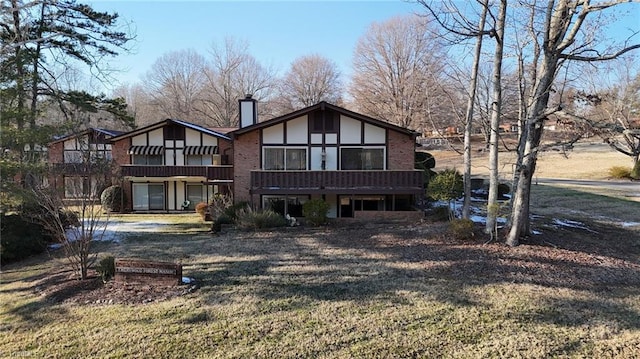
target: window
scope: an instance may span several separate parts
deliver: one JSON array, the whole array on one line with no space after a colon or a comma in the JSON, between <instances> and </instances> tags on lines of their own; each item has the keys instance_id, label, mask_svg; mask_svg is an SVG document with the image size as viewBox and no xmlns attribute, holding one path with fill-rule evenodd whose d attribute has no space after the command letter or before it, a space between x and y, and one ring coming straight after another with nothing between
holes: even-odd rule
<instances>
[{"instance_id":1,"label":"window","mask_svg":"<svg viewBox=\"0 0 640 359\"><path fill-rule=\"evenodd\" d=\"M311 132L316 133L329 132L327 133L337 132L337 128L336 121L337 114L331 111L328 110L324 111L319 111L314 113L312 117L311 126Z\"/></svg>"},{"instance_id":2,"label":"window","mask_svg":"<svg viewBox=\"0 0 640 359\"><path fill-rule=\"evenodd\" d=\"M81 163L83 162L83 158L82 151L76 150L65 150L64 153L64 163Z\"/></svg>"},{"instance_id":3,"label":"window","mask_svg":"<svg viewBox=\"0 0 640 359\"><path fill-rule=\"evenodd\" d=\"M133 161L132 161L134 165L163 165L163 156L161 155L133 155Z\"/></svg>"},{"instance_id":4,"label":"window","mask_svg":"<svg viewBox=\"0 0 640 359\"><path fill-rule=\"evenodd\" d=\"M264 148L263 165L263 170L307 170L307 152L306 148Z\"/></svg>"},{"instance_id":5,"label":"window","mask_svg":"<svg viewBox=\"0 0 640 359\"><path fill-rule=\"evenodd\" d=\"M302 212L303 204L309 200L309 196L263 196L263 208L271 210L283 216L287 214L293 217L301 217L303 216Z\"/></svg>"},{"instance_id":6,"label":"window","mask_svg":"<svg viewBox=\"0 0 640 359\"><path fill-rule=\"evenodd\" d=\"M341 148L341 170L384 170L384 148Z\"/></svg>"},{"instance_id":7,"label":"window","mask_svg":"<svg viewBox=\"0 0 640 359\"><path fill-rule=\"evenodd\" d=\"M212 160L212 156L208 155L187 155L186 158L186 164L188 165L203 166L209 166L213 164Z\"/></svg>"},{"instance_id":8,"label":"window","mask_svg":"<svg viewBox=\"0 0 640 359\"><path fill-rule=\"evenodd\" d=\"M100 190L100 189L96 180L95 179L91 180L87 177L77 176L64 176L64 192L65 198L94 198L100 195L96 193Z\"/></svg>"},{"instance_id":9,"label":"window","mask_svg":"<svg viewBox=\"0 0 640 359\"><path fill-rule=\"evenodd\" d=\"M133 210L164 210L164 184L140 183L134 183L132 187L133 191Z\"/></svg>"}]
</instances>

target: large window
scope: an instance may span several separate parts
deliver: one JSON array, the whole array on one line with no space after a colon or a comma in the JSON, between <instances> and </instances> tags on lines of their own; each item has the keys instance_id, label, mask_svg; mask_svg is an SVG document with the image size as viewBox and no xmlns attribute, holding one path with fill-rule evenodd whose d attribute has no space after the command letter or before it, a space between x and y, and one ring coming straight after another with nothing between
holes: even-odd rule
<instances>
[{"instance_id":1,"label":"large window","mask_svg":"<svg viewBox=\"0 0 640 359\"><path fill-rule=\"evenodd\" d=\"M164 184L160 183L158 184L148 183L133 183L133 210L163 210L165 201L164 188Z\"/></svg>"},{"instance_id":2,"label":"large window","mask_svg":"<svg viewBox=\"0 0 640 359\"><path fill-rule=\"evenodd\" d=\"M87 195L90 188L90 184L88 178L79 176L64 176L64 188L65 198L83 198Z\"/></svg>"},{"instance_id":3,"label":"large window","mask_svg":"<svg viewBox=\"0 0 640 359\"><path fill-rule=\"evenodd\" d=\"M341 148L341 170L384 170L384 148Z\"/></svg>"},{"instance_id":4,"label":"large window","mask_svg":"<svg viewBox=\"0 0 640 359\"><path fill-rule=\"evenodd\" d=\"M263 170L307 170L307 152L306 148L264 148L263 165Z\"/></svg>"},{"instance_id":5,"label":"large window","mask_svg":"<svg viewBox=\"0 0 640 359\"><path fill-rule=\"evenodd\" d=\"M161 155L133 155L133 164L136 165L163 165L163 156Z\"/></svg>"}]
</instances>

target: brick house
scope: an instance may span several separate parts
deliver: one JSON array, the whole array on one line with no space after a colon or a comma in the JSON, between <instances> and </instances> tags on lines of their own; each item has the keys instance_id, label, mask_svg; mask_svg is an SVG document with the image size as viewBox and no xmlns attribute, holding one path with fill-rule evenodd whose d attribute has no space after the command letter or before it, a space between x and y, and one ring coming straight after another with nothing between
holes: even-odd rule
<instances>
[{"instance_id":1,"label":"brick house","mask_svg":"<svg viewBox=\"0 0 640 359\"><path fill-rule=\"evenodd\" d=\"M61 190L64 199L70 201L82 197L96 198L104 187L111 183L111 168L107 167L112 160L112 151L110 139L123 132L96 128L90 128L81 132L59 138L48 144L47 156L50 169L47 183Z\"/></svg>"},{"instance_id":2,"label":"brick house","mask_svg":"<svg viewBox=\"0 0 640 359\"><path fill-rule=\"evenodd\" d=\"M302 204L310 199L321 198L330 204L329 218L419 217L420 213L413 210L416 199L424 194L422 172L414 169L414 156L417 133L328 103L324 102L263 122L257 122L256 101L248 97L240 102L240 128L230 133L233 141L234 184L233 191L235 201L248 201L256 208L271 208L278 212L296 217L301 216Z\"/></svg>"},{"instance_id":3,"label":"brick house","mask_svg":"<svg viewBox=\"0 0 640 359\"><path fill-rule=\"evenodd\" d=\"M113 159L119 166L121 184L127 196L129 211L169 211L192 210L198 202L207 202L216 193L230 193L233 180L233 168L229 160L233 157L231 138L221 131L206 128L184 121L173 119L168 119L148 126L115 136L111 138Z\"/></svg>"}]
</instances>

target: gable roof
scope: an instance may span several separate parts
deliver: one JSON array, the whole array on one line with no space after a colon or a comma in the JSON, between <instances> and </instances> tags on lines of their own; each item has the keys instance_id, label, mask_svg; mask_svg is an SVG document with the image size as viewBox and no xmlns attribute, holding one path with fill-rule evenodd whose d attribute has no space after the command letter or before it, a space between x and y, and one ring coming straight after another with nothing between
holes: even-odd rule
<instances>
[{"instance_id":1,"label":"gable roof","mask_svg":"<svg viewBox=\"0 0 640 359\"><path fill-rule=\"evenodd\" d=\"M216 137L227 140L231 140L231 138L223 133L206 128L192 123L181 120L175 119L167 119L135 130L134 130L112 137L111 140L115 141L134 136L163 127L169 124L176 124L188 128Z\"/></svg>"},{"instance_id":2,"label":"gable roof","mask_svg":"<svg viewBox=\"0 0 640 359\"><path fill-rule=\"evenodd\" d=\"M272 119L235 130L230 133L232 135L240 135L259 129L271 126L275 124L299 117L317 110L323 110L327 109L335 111L348 117L363 121L363 122L389 129L415 137L419 134L412 130L392 124L388 122L380 120L358 113L351 111L339 106L331 104L325 101L322 101L316 104Z\"/></svg>"},{"instance_id":3,"label":"gable roof","mask_svg":"<svg viewBox=\"0 0 640 359\"><path fill-rule=\"evenodd\" d=\"M119 135L125 132L119 131L115 130L98 128L88 128L80 132L61 136L57 136L53 141L49 142L49 144L53 144L73 138L78 137L94 132L99 134L103 134L108 139Z\"/></svg>"}]
</instances>

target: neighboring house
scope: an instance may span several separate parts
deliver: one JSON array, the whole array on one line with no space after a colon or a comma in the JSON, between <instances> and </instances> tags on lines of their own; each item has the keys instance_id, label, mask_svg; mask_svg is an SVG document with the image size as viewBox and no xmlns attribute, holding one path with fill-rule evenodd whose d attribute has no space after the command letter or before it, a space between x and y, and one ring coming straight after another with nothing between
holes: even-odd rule
<instances>
[{"instance_id":1,"label":"neighboring house","mask_svg":"<svg viewBox=\"0 0 640 359\"><path fill-rule=\"evenodd\" d=\"M123 132L118 131L94 128L90 128L81 132L63 137L48 144L48 160L50 167L48 183L62 190L64 199L70 200L80 198L97 198L102 190L111 183L112 173L112 151L109 139Z\"/></svg>"},{"instance_id":2,"label":"neighboring house","mask_svg":"<svg viewBox=\"0 0 640 359\"><path fill-rule=\"evenodd\" d=\"M270 208L282 214L301 216L303 203L311 199L321 198L330 204L329 218L420 217L414 208L417 198L424 195L422 172L414 169L414 156L417 133L328 103L324 102L263 122L257 122L256 102L249 97L240 101L240 120L241 128L230 133L233 139L234 153L234 201L249 201L255 208Z\"/></svg>"},{"instance_id":3,"label":"neighboring house","mask_svg":"<svg viewBox=\"0 0 640 359\"><path fill-rule=\"evenodd\" d=\"M221 132L209 129L182 120L169 119L116 136L111 139L114 160L120 167L120 177L128 202L130 211L171 211L193 209L198 202L208 202L215 193L229 193L233 184L232 149L230 137Z\"/></svg>"}]
</instances>

